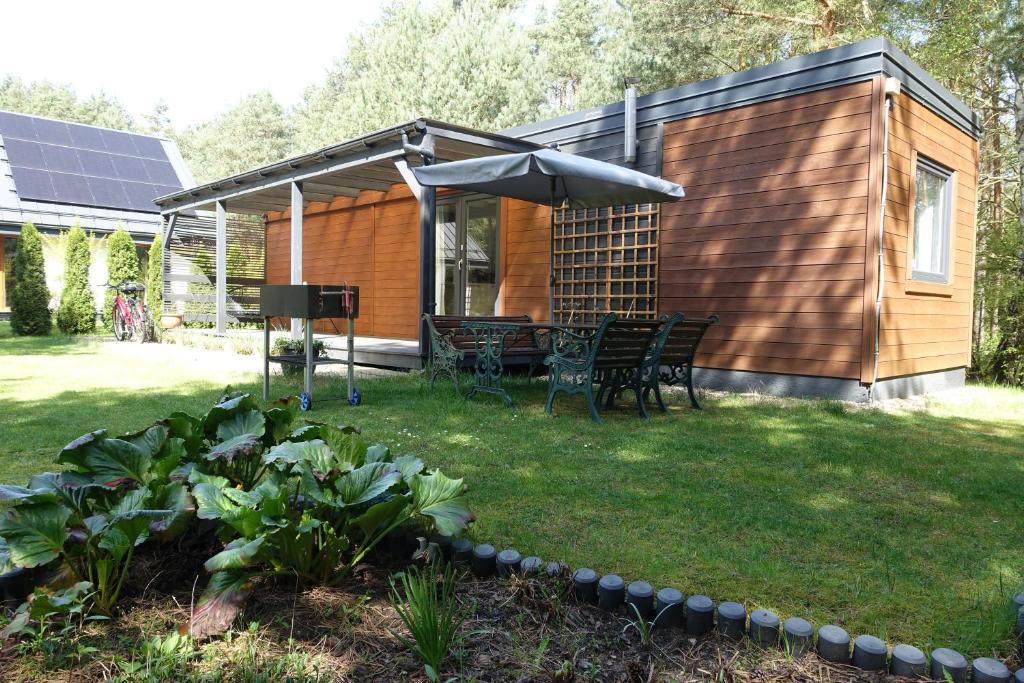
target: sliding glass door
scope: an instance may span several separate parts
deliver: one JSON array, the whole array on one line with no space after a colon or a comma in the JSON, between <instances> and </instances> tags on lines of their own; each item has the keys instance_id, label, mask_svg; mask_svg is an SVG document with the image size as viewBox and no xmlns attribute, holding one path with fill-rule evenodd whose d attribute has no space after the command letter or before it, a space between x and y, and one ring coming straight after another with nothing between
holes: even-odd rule
<instances>
[{"instance_id":1,"label":"sliding glass door","mask_svg":"<svg viewBox=\"0 0 1024 683\"><path fill-rule=\"evenodd\" d=\"M437 227L436 290L437 313L441 315L494 315L497 300L498 282L499 207L497 198L488 196L464 196L438 201L436 223Z\"/></svg>"}]
</instances>

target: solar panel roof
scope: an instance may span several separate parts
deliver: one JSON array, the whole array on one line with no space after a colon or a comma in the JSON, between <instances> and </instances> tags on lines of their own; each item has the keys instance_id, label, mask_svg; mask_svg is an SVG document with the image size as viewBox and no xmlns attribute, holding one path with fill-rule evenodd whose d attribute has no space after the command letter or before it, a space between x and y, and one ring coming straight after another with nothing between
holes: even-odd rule
<instances>
[{"instance_id":1,"label":"solar panel roof","mask_svg":"<svg viewBox=\"0 0 1024 683\"><path fill-rule=\"evenodd\" d=\"M182 184L160 140L154 137L0 111L0 129L18 196L22 199L156 213L160 210L152 201L157 197L182 189Z\"/></svg>"}]
</instances>

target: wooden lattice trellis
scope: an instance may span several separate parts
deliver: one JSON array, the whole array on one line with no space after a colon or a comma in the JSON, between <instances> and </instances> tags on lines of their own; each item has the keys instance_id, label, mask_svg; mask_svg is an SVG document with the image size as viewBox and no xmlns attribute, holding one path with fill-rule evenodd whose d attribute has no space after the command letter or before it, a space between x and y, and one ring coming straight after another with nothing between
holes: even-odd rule
<instances>
[{"instance_id":1,"label":"wooden lattice trellis","mask_svg":"<svg viewBox=\"0 0 1024 683\"><path fill-rule=\"evenodd\" d=\"M595 323L607 312L644 318L655 318L657 310L657 257L659 204L643 204L594 209L556 209L554 226L553 269L555 278L553 320L565 322L571 317L575 321Z\"/></svg>"}]
</instances>

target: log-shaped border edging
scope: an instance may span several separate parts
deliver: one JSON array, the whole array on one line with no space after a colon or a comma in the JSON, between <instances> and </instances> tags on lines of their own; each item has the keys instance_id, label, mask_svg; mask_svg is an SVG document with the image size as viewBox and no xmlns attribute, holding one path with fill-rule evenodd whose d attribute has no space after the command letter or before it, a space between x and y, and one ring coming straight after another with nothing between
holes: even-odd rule
<instances>
[{"instance_id":1,"label":"log-shaped border edging","mask_svg":"<svg viewBox=\"0 0 1024 683\"><path fill-rule=\"evenodd\" d=\"M613 612L625 605L631 618L651 619L655 628L682 628L690 636L705 636L717 628L719 635L735 639L746 637L761 648L783 647L796 658L813 652L827 661L856 667L866 671L885 672L904 677L928 676L937 681L985 683L1024 683L1024 667L1013 674L1003 662L989 657L979 657L970 662L960 653L949 648L936 648L929 659L917 646L899 642L890 649L885 641L869 634L861 634L854 639L841 627L830 624L819 627L816 639L812 623L801 617L790 617L784 622L770 610L757 609L747 617L746 609L739 602L721 601L716 611L714 601L707 595L685 595L676 588L666 587L657 591L646 581L633 581L627 586L622 578L614 574L599 575L591 568L581 567L573 571L571 593L576 600ZM531 556L524 560L516 549L508 548L499 553L489 544L473 545L464 538L446 544L453 550L448 557L457 563L468 565L477 578L487 578L495 574L503 578L538 573L543 565L548 575L556 575L569 569L564 563L552 561L545 565L541 557ZM1016 613L1012 628L1014 634L1024 640L1024 591L1010 597L1011 614Z\"/></svg>"}]
</instances>

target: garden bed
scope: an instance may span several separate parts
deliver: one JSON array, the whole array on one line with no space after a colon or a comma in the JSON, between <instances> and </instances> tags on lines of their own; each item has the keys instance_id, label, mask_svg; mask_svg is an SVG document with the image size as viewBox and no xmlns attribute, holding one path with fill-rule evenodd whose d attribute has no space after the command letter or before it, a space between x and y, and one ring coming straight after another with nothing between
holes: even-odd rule
<instances>
[{"instance_id":1,"label":"garden bed","mask_svg":"<svg viewBox=\"0 0 1024 683\"><path fill-rule=\"evenodd\" d=\"M167 636L189 619L193 580L201 572L202 552L176 556L173 564L157 552L141 556L124 601L124 613L115 620L88 625L81 636L50 653L29 641L3 649L0 658L5 681L177 680L414 681L427 680L421 662L393 634L406 632L388 600L389 576L399 564L362 565L343 586L295 591L284 580L262 583L232 632L204 643L184 641L172 649ZM721 681L877 681L888 677L827 663L813 654L795 660L780 649L760 649L745 639L737 642L714 636L694 640L678 629L655 630L651 643L646 643L621 612L613 615L570 598L568 573L555 577L481 580L461 573L456 598L465 617L455 650L441 673L444 679L521 682L710 680Z\"/></svg>"}]
</instances>

